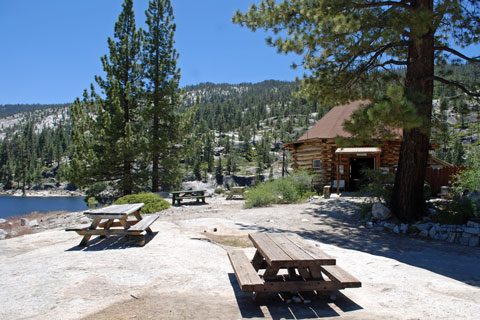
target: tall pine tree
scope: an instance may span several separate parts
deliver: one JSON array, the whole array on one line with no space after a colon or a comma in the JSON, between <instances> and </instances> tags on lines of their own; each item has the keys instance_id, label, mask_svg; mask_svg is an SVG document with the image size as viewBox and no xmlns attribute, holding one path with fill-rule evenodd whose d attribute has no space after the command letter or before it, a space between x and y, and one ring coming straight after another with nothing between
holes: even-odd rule
<instances>
[{"instance_id":1,"label":"tall pine tree","mask_svg":"<svg viewBox=\"0 0 480 320\"><path fill-rule=\"evenodd\" d=\"M72 110L72 118L75 128L72 136L75 148L70 175L73 182L80 185L90 184L96 182L106 182L114 184L120 195L132 193L141 184L144 173L143 167L137 156L143 148L141 112L139 102L141 97L142 75L140 64L141 42L141 33L136 29L135 18L132 0L125 0L118 20L115 24L114 33L114 39L108 38L109 56L105 55L101 59L106 76L106 80L97 75L95 79L102 92L102 96L96 93L92 87L91 94L85 93L83 101L77 99Z\"/></svg>"},{"instance_id":2,"label":"tall pine tree","mask_svg":"<svg viewBox=\"0 0 480 320\"><path fill-rule=\"evenodd\" d=\"M285 0L278 3L274 0L262 0L259 5L252 5L246 13L236 12L233 21L254 30L261 28L273 31L278 37L274 40L269 37L268 42L280 52L293 52L303 55L302 66L311 72L304 76L302 88L311 98L325 103L336 104L362 98L375 99L378 92L383 92L382 83L396 83L402 90L398 100L402 103L384 103L393 97L384 97L383 105L392 109L390 114L397 113L401 119L405 107L408 114L415 111L419 121L412 121L411 117L406 117L403 127L403 138L391 205L394 212L402 221L415 221L426 212L423 189L429 147L434 80L453 86L470 95L480 96L479 92L456 81L441 77L434 72L435 65L445 63L452 57L474 62L480 59L468 57L450 46L463 47L480 42L480 21L479 16L480 2L472 0L457 1L443 0L354 1L340 0ZM398 66L406 67L405 77L395 71Z\"/></svg>"},{"instance_id":3,"label":"tall pine tree","mask_svg":"<svg viewBox=\"0 0 480 320\"><path fill-rule=\"evenodd\" d=\"M144 114L148 130L148 158L151 159L152 167L151 181L153 192L158 192L160 183L164 189L174 184L178 177L178 148L175 148L175 144L181 136L179 129L180 118L175 112L179 105L179 89L180 71L177 67L178 54L174 47L174 35L176 28L174 21L173 9L170 0L150 0L146 15L147 30L144 31L142 65L145 77L145 98L146 106Z\"/></svg>"}]
</instances>

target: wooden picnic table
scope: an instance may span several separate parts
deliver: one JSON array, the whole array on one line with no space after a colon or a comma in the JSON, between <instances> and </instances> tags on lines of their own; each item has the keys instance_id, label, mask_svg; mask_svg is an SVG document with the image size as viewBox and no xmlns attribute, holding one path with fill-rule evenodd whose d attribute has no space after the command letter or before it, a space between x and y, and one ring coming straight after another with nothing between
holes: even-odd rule
<instances>
[{"instance_id":1,"label":"wooden picnic table","mask_svg":"<svg viewBox=\"0 0 480 320\"><path fill-rule=\"evenodd\" d=\"M145 233L152 234L150 226L159 216L159 214L152 214L141 216L140 211L144 203L137 203L133 204L113 205L106 207L92 210L88 210L83 213L93 221L89 227L79 228L67 228L66 231L74 231L83 236L79 246L86 246L88 242L93 235L97 235L105 237L113 235L134 236L138 238L137 244L144 245L145 241ZM129 215L133 215L134 219L129 219Z\"/></svg>"},{"instance_id":2,"label":"wooden picnic table","mask_svg":"<svg viewBox=\"0 0 480 320\"><path fill-rule=\"evenodd\" d=\"M199 189L195 190L189 190L173 191L172 194L172 205L175 205L175 201L178 204L180 204L182 200L187 199L195 199L197 203L201 200L204 204L205 202L205 194L206 190L202 189Z\"/></svg>"},{"instance_id":3,"label":"wooden picnic table","mask_svg":"<svg viewBox=\"0 0 480 320\"><path fill-rule=\"evenodd\" d=\"M229 200L233 199L234 196L238 196L242 198L244 197L244 193L246 188L244 187L231 187L227 196L226 199Z\"/></svg>"},{"instance_id":4,"label":"wooden picnic table","mask_svg":"<svg viewBox=\"0 0 480 320\"><path fill-rule=\"evenodd\" d=\"M334 291L347 288L361 287L361 282L341 268L336 265L336 259L328 255L318 248L294 233L254 233L248 235L257 250L252 260L248 260L243 250L237 250L229 251L228 254L238 282L242 291L254 293L254 299L270 292L313 291L322 292Z\"/></svg>"}]
</instances>

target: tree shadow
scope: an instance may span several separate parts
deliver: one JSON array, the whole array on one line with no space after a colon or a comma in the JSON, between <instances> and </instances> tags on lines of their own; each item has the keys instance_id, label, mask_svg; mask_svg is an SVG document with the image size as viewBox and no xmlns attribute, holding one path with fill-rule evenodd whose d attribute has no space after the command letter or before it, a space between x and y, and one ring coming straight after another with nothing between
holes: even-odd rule
<instances>
[{"instance_id":1,"label":"tree shadow","mask_svg":"<svg viewBox=\"0 0 480 320\"><path fill-rule=\"evenodd\" d=\"M287 229L257 225L236 224L242 230L253 230L261 232L294 232L305 238L347 249L359 251L379 256L390 258L409 265L425 269L444 276L475 286L480 287L480 276L477 269L480 264L480 247L471 247L440 241L419 238L411 235L397 234L366 228L361 217L357 212L359 203L348 197L343 198L339 198L316 202L312 203L313 208L307 209L300 213L307 218L310 224L309 226L299 226L293 225Z\"/></svg>"},{"instance_id":2,"label":"tree shadow","mask_svg":"<svg viewBox=\"0 0 480 320\"><path fill-rule=\"evenodd\" d=\"M302 237L337 246L342 248L355 250L397 260L403 263L425 269L471 285L480 286L480 277L478 273L478 265L480 265L480 249L439 241L416 238L414 236L390 233L386 231L377 231L365 228L359 214L355 212L359 203L346 199L341 199L337 201L319 202L314 204L316 208L301 213L309 217L318 228L303 229L297 232ZM328 225L330 228L321 228L322 225Z\"/></svg>"},{"instance_id":3,"label":"tree shadow","mask_svg":"<svg viewBox=\"0 0 480 320\"><path fill-rule=\"evenodd\" d=\"M287 303L286 301L291 297L291 293L279 293L281 294L272 293L262 299L253 300L252 294L242 292L233 273L228 274L242 318L262 318L283 319L314 319L340 316L340 314L331 307L332 303L343 312L345 313L364 309L339 291L334 292L336 298L334 301L329 298L329 295L319 294L312 292L300 294L311 303Z\"/></svg>"},{"instance_id":4,"label":"tree shadow","mask_svg":"<svg viewBox=\"0 0 480 320\"><path fill-rule=\"evenodd\" d=\"M157 231L150 234L145 234L145 245L141 246L138 245L139 240L133 236L126 236L116 235L107 237L97 236L93 239L91 239L85 247L77 245L69 249L65 250L66 252L73 251L96 251L111 250L124 249L132 247L141 247L145 246L159 233Z\"/></svg>"}]
</instances>

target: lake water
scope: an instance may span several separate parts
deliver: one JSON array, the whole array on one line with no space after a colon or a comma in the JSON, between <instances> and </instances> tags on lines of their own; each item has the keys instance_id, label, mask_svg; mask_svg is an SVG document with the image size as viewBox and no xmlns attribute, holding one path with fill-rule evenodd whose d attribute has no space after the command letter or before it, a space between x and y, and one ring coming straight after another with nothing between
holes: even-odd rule
<instances>
[{"instance_id":1,"label":"lake water","mask_svg":"<svg viewBox=\"0 0 480 320\"><path fill-rule=\"evenodd\" d=\"M86 210L87 207L83 197L36 197L30 196L26 197L8 196L0 196L0 218L6 218L28 214L35 211L43 213L55 211L66 211L70 212Z\"/></svg>"}]
</instances>

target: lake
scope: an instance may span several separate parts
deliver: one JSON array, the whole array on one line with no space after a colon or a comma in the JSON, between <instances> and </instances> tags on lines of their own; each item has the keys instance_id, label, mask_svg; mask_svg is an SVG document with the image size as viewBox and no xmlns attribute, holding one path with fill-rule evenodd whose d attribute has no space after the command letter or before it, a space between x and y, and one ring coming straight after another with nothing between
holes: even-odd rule
<instances>
[{"instance_id":1,"label":"lake","mask_svg":"<svg viewBox=\"0 0 480 320\"><path fill-rule=\"evenodd\" d=\"M38 197L30 196L26 197L10 196L0 196L0 218L9 218L15 216L19 216L28 214L32 212L38 212L45 213L55 211L66 211L70 212L86 210L87 206L84 200L84 197Z\"/></svg>"}]
</instances>

